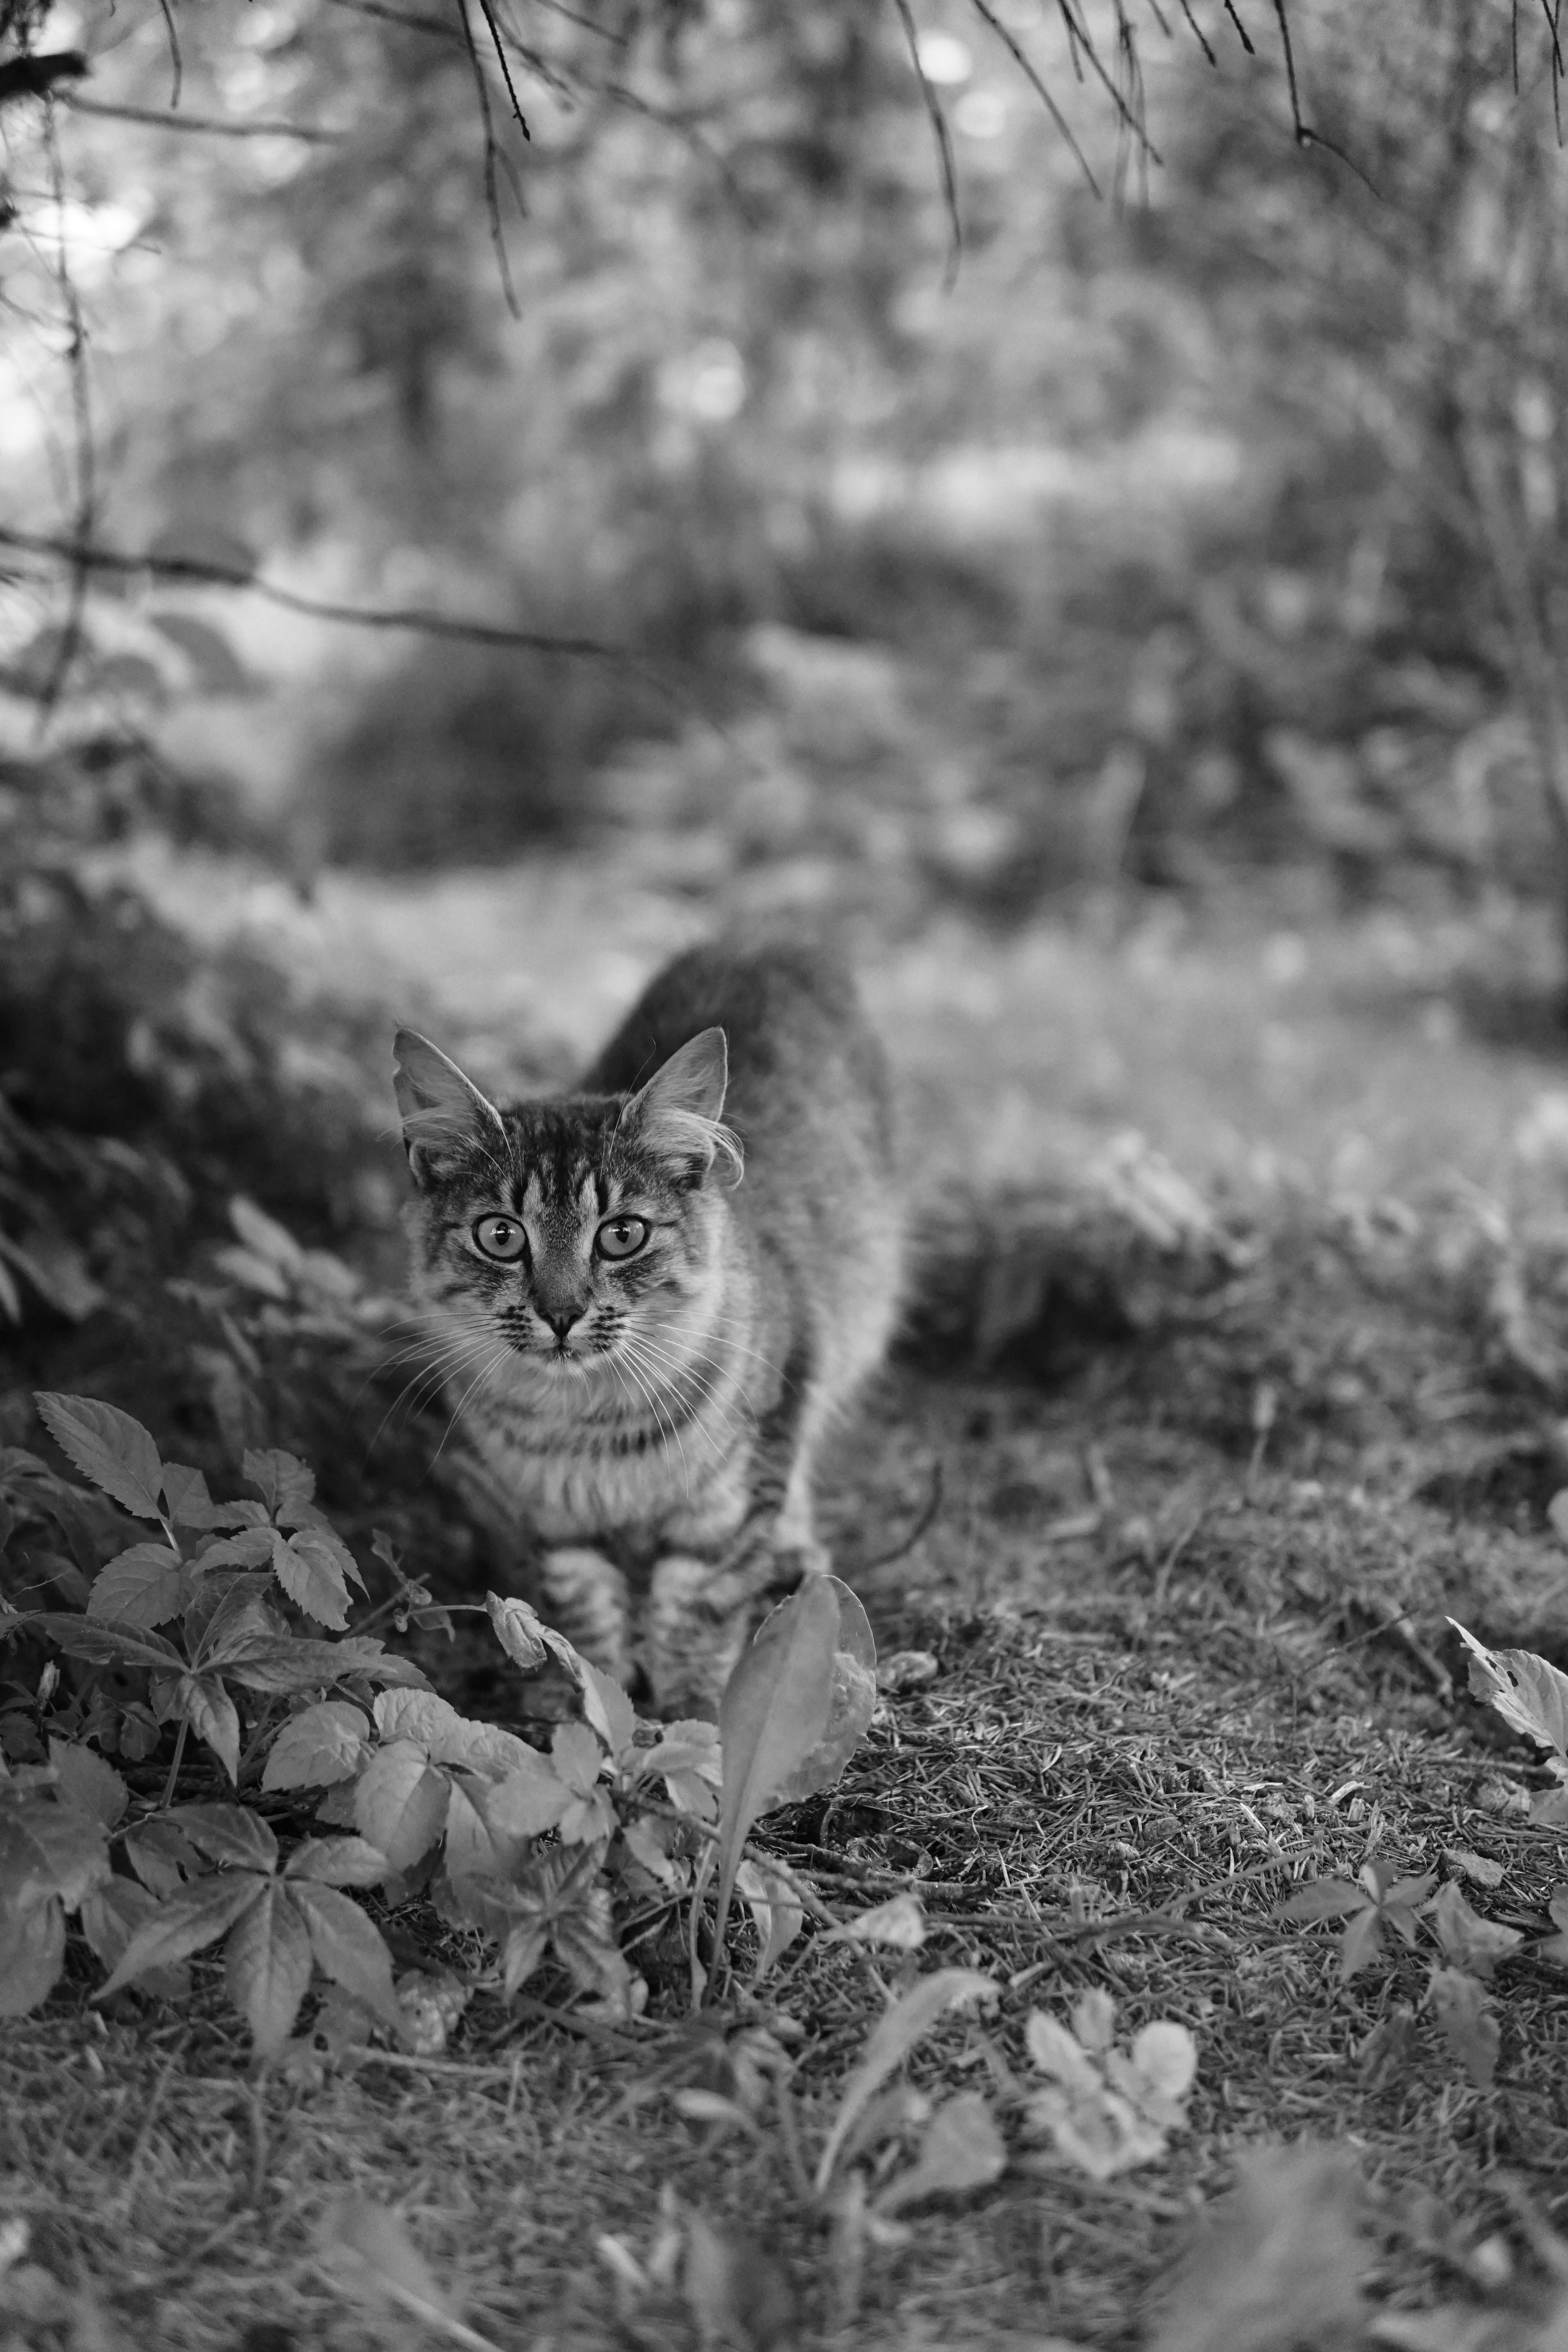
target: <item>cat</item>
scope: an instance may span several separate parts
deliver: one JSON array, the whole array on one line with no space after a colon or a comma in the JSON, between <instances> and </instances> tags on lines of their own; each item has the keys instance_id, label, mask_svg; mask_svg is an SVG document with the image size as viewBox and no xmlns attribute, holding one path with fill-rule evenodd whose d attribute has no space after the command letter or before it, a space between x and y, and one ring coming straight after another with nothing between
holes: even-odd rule
<instances>
[{"instance_id":1,"label":"cat","mask_svg":"<svg viewBox=\"0 0 1568 2352\"><path fill-rule=\"evenodd\" d=\"M889 1074L847 973L832 956L800 947L719 944L685 952L658 973L571 1096L498 1107L422 1035L398 1031L395 1085L416 1193L408 1212L413 1294L441 1349L450 1392L535 1555L545 1614L596 1664L630 1685L638 1675L661 1714L712 1707L764 1599L828 1565L813 1524L813 1467L824 1433L883 1356L900 1310L905 1239Z\"/></svg>"}]
</instances>

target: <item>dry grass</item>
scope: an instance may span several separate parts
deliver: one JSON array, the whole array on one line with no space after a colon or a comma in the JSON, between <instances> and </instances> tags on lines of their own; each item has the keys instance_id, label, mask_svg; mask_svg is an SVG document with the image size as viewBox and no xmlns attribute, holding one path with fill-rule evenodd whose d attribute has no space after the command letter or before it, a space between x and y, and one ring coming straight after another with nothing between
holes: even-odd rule
<instances>
[{"instance_id":1,"label":"dry grass","mask_svg":"<svg viewBox=\"0 0 1568 2352\"><path fill-rule=\"evenodd\" d=\"M1422 2013L1427 1958L1401 1948L1342 1988L1333 1930L1279 1922L1288 1885L1381 1861L1451 1873L1458 1851L1496 1862L1501 1884L1467 1892L1488 1916L1537 1917L1563 1871L1560 1840L1506 1809L1530 1759L1467 1696L1443 1618L1568 1659L1568 1573L1542 1506L1568 1476L1554 1369L1568 1311L1550 1182L1502 1228L1460 1190L1393 1219L1305 1180L1207 1190L1225 1205L1080 1179L1088 1145L1050 1189L951 1202L931 1223L924 1312L842 1462L828 1511L841 1565L868 1599L883 1647L929 1646L940 1674L886 1707L838 1790L766 1826L767 1840L841 1916L910 1883L924 1890L931 1940L908 1962L808 1938L768 1993L802 2028L794 2084L809 2155L868 2032L905 1973L956 1963L985 1969L1003 1990L989 2021L952 2018L913 2060L919 2081L991 2092L1017 2159L994 2189L921 2210L910 2245L869 2253L858 2316L847 2319L826 2230L804 2207L781 2132L715 2136L639 2088L682 2049L683 1959L658 1921L637 1948L655 1992L649 2023L610 2037L477 1997L445 2062L373 2059L315 2084L249 2078L246 2043L209 1973L186 2015L126 2000L100 2022L87 1970L0 2043L0 2217L28 2216L35 2260L61 2287L58 2314L0 2332L45 2352L268 2352L423 2343L414 2325L348 2307L311 2258L322 2208L348 2189L404 2208L413 2237L479 2329L509 2352L683 2352L696 2338L677 2300L655 2300L626 2331L594 2245L606 2230L647 2244L663 2186L774 2249L795 2284L802 2347L1134 2347L1191 2224L1268 2135L1348 2142L1368 2183L1371 2292L1395 2307L1476 2297L1471 2250L1501 2231L1522 2275L1533 2261L1521 2209L1568 2226L1568 1979L1527 1957L1506 1963L1495 1991L1503 2056L1492 2093L1469 2087ZM1201 2056L1190 2121L1163 2162L1103 2188L1047 2164L1017 2126L1026 2016L1098 1985L1115 1996L1122 2030L1164 2016L1190 2026ZM1214 1036L1208 1089L1220 1100L1280 1003L1252 1008L1241 956L1211 987L1170 971L1079 973L1140 1086L1142 1051L1178 1074L1193 1032ZM1441 1131L1527 1109L1541 1074L1462 1048L1447 1065ZM1428 1162L1411 1078L1384 1163ZM458 1704L496 1706L460 1653L431 1663ZM395 1924L435 1957L466 1958L416 1907ZM927 1088L969 1053L931 1024ZM1320 1062L1350 1051L1349 1015L1328 1009ZM882 992L916 1029L927 1017L890 966ZM1008 1075L964 1066L974 1101ZM906 1549L937 1475L941 1509ZM1390 1027L1376 1067L1391 1072L1402 1047ZM1143 998L1172 1008L1146 1039ZM1362 1121L1369 1079L1340 1121ZM1002 993L1028 981L1021 950ZM1339 1150L1327 1119L1315 1166Z\"/></svg>"}]
</instances>

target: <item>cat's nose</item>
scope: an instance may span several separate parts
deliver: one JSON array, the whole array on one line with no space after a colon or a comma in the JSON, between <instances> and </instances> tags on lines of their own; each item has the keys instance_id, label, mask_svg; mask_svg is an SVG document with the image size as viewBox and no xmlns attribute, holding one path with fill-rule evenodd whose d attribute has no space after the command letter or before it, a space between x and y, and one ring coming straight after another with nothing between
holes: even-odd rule
<instances>
[{"instance_id":1,"label":"cat's nose","mask_svg":"<svg viewBox=\"0 0 1568 2352\"><path fill-rule=\"evenodd\" d=\"M556 1336L559 1342L564 1344L570 1331L582 1318L584 1307L573 1304L562 1307L543 1311L543 1318Z\"/></svg>"}]
</instances>

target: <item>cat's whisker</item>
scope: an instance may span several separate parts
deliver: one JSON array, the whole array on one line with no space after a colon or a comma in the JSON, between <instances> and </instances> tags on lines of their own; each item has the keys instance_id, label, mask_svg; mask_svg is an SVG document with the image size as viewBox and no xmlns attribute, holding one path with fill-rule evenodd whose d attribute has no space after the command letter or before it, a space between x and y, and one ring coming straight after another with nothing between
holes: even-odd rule
<instances>
[{"instance_id":1,"label":"cat's whisker","mask_svg":"<svg viewBox=\"0 0 1568 2352\"><path fill-rule=\"evenodd\" d=\"M412 1411L429 1400L447 1380L460 1376L494 1333L484 1333L450 1342L435 1360L420 1367L402 1386L381 1420L366 1451L371 1453L379 1443L388 1424L406 1399Z\"/></svg>"},{"instance_id":2,"label":"cat's whisker","mask_svg":"<svg viewBox=\"0 0 1568 2352\"><path fill-rule=\"evenodd\" d=\"M657 1427L660 1430L662 1441L667 1446L672 1438L679 1454L689 1503L691 1496L691 1472L679 1429L672 1420L667 1428L660 1413L655 1390L647 1384L628 1353L623 1360L629 1374L647 1399Z\"/></svg>"},{"instance_id":3,"label":"cat's whisker","mask_svg":"<svg viewBox=\"0 0 1568 2352\"><path fill-rule=\"evenodd\" d=\"M737 1430L724 1401L699 1366L666 1355L649 1335L640 1332L635 1339L623 1343L630 1349L634 1347L644 1360L644 1367L665 1386L678 1391L683 1383L691 1389L721 1423L727 1437L733 1441ZM696 1421L699 1428L721 1459L724 1452L700 1413Z\"/></svg>"},{"instance_id":4,"label":"cat's whisker","mask_svg":"<svg viewBox=\"0 0 1568 2352\"><path fill-rule=\"evenodd\" d=\"M430 1468L434 1469L465 1408L476 1391L482 1387L500 1366L509 1351L504 1343L495 1353L469 1384L453 1410L443 1435L431 1460Z\"/></svg>"}]
</instances>

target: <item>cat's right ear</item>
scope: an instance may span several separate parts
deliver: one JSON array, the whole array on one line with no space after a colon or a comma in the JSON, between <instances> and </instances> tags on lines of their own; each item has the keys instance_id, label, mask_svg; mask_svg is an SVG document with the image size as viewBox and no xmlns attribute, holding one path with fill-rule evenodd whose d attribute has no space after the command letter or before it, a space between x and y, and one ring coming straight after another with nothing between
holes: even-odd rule
<instances>
[{"instance_id":1,"label":"cat's right ear","mask_svg":"<svg viewBox=\"0 0 1568 2352\"><path fill-rule=\"evenodd\" d=\"M454 1063L419 1033L402 1027L395 1036L395 1088L411 1173L421 1190L441 1180L443 1164L456 1153L478 1146L489 1151L505 1145L505 1129L499 1111Z\"/></svg>"}]
</instances>

